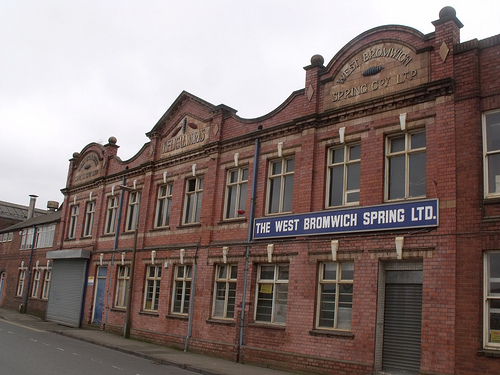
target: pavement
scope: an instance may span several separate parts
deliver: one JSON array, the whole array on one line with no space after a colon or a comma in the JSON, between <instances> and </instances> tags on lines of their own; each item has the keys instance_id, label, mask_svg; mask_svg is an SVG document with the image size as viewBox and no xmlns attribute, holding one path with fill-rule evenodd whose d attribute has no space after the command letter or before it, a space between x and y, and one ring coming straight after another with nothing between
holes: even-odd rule
<instances>
[{"instance_id":1,"label":"pavement","mask_svg":"<svg viewBox=\"0 0 500 375\"><path fill-rule=\"evenodd\" d=\"M0 308L0 320L15 325L30 329L55 333L140 357L162 364L174 366L207 375L290 375L291 373L251 365L247 365L229 361L219 358L188 352L184 352L176 349L137 340L124 338L120 335L96 329L75 328L64 326L54 322L48 322L29 314L22 314L15 310Z\"/></svg>"}]
</instances>

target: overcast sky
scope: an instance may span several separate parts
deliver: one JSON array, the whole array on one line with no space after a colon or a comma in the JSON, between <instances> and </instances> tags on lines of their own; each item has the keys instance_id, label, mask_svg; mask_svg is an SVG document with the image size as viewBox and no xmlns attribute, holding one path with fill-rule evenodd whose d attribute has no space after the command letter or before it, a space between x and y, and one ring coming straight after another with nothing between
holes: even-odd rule
<instances>
[{"instance_id":1,"label":"overcast sky","mask_svg":"<svg viewBox=\"0 0 500 375\"><path fill-rule=\"evenodd\" d=\"M500 1L487 0L444 2L440 0L395 1L241 0L0 0L0 200L27 205L30 193L38 195L37 207L44 209L48 200L64 201L60 189L65 187L70 157L91 142L106 143L110 135L118 138L118 156L124 161L135 155L149 138L145 137L183 89L215 105L225 104L237 110L240 117L249 118L262 116L277 107L294 91L304 88L305 70L313 54L321 54L327 64L344 45L361 33L376 26L398 24L413 27L425 34L435 31L431 22L439 19L439 11L446 5L452 5L464 26L461 30L461 42L500 34Z\"/></svg>"}]
</instances>

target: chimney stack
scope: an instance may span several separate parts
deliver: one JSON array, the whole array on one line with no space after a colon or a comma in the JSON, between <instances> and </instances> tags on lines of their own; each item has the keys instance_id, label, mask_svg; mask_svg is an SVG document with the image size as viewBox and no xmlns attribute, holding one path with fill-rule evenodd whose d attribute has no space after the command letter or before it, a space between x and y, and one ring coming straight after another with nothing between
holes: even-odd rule
<instances>
[{"instance_id":1,"label":"chimney stack","mask_svg":"<svg viewBox=\"0 0 500 375\"><path fill-rule=\"evenodd\" d=\"M30 202L28 212L27 219L30 219L34 217L35 209L36 198L39 196L35 195L30 195Z\"/></svg>"}]
</instances>

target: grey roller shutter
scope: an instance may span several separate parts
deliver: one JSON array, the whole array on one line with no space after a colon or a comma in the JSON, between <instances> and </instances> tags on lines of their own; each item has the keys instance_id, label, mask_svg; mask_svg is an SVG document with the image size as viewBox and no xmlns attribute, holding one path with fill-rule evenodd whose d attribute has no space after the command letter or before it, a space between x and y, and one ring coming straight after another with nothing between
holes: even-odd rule
<instances>
[{"instance_id":1,"label":"grey roller shutter","mask_svg":"<svg viewBox=\"0 0 500 375\"><path fill-rule=\"evenodd\" d=\"M417 283L422 276L421 271L389 271L387 274L387 280L385 292L384 332L382 365L384 370L399 373L418 373L420 368L421 348L422 299L422 283Z\"/></svg>"},{"instance_id":2,"label":"grey roller shutter","mask_svg":"<svg viewBox=\"0 0 500 375\"><path fill-rule=\"evenodd\" d=\"M57 322L66 325L76 327L80 326L86 274L87 259L56 259L53 264L52 273L52 277L48 302L46 316L46 320Z\"/></svg>"}]
</instances>

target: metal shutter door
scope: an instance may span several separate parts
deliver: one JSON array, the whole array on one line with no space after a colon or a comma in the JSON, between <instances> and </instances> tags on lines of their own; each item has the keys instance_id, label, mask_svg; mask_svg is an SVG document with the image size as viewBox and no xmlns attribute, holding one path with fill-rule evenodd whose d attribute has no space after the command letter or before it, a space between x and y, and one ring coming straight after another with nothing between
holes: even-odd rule
<instances>
[{"instance_id":1,"label":"metal shutter door","mask_svg":"<svg viewBox=\"0 0 500 375\"><path fill-rule=\"evenodd\" d=\"M52 321L70 326L79 327L81 318L82 305L84 293L87 260L83 259L62 259L54 261L52 272L52 277L49 296L46 315L46 319Z\"/></svg>"},{"instance_id":2,"label":"metal shutter door","mask_svg":"<svg viewBox=\"0 0 500 375\"><path fill-rule=\"evenodd\" d=\"M386 286L384 326L383 355L382 360L383 370L402 370L408 373L418 373L420 368L421 348L422 297L422 284L400 283L387 283ZM408 274L408 271L398 272L400 277L403 273ZM412 273L416 271L409 271Z\"/></svg>"}]
</instances>

